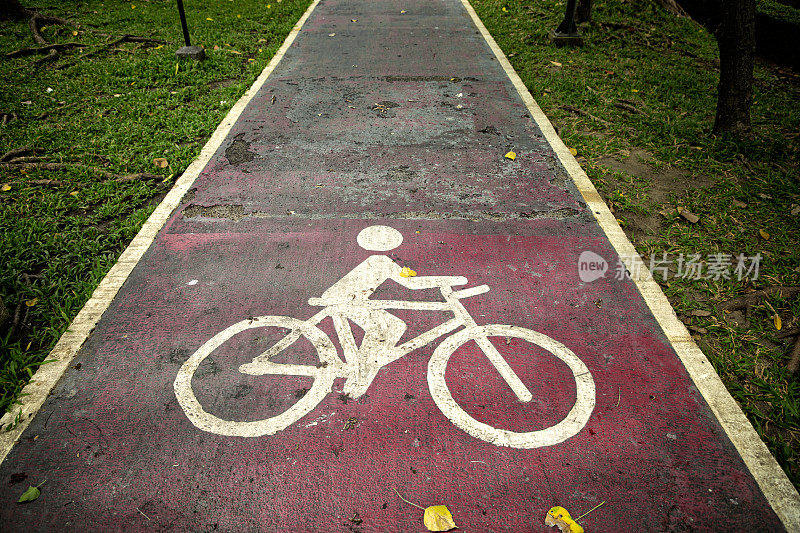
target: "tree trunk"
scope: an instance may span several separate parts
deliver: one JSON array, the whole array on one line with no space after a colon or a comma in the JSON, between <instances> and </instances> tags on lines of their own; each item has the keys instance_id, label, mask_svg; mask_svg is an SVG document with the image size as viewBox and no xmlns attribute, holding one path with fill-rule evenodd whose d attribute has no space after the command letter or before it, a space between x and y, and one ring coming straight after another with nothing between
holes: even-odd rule
<instances>
[{"instance_id":1,"label":"tree trunk","mask_svg":"<svg viewBox=\"0 0 800 533\"><path fill-rule=\"evenodd\" d=\"M591 22L591 18L592 0L579 0L576 11L575 19L577 23Z\"/></svg>"},{"instance_id":2,"label":"tree trunk","mask_svg":"<svg viewBox=\"0 0 800 533\"><path fill-rule=\"evenodd\" d=\"M0 0L0 19L5 19L16 20L28 18L29 15L27 10L19 3L19 0Z\"/></svg>"},{"instance_id":3,"label":"tree trunk","mask_svg":"<svg viewBox=\"0 0 800 533\"><path fill-rule=\"evenodd\" d=\"M755 44L755 20L756 4L755 0L728 0L722 3L722 22L717 33L720 57L720 77L718 89L718 97L714 133L728 132L737 135L745 133L751 129L750 114L752 99L753 71Z\"/></svg>"}]
</instances>

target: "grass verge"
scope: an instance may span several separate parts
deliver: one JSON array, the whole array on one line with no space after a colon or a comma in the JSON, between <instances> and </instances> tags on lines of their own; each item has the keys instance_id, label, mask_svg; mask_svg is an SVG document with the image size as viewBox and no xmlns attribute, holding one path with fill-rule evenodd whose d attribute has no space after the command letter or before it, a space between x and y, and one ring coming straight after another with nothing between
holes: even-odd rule
<instances>
[{"instance_id":1,"label":"grass verge","mask_svg":"<svg viewBox=\"0 0 800 533\"><path fill-rule=\"evenodd\" d=\"M713 36L692 20L675 18L651 3L634 3L618 0L596 3L592 22L582 28L586 44L581 48L554 48L547 35L563 18L563 4L554 0L471 0L476 11L568 146L576 149L579 160L645 261L667 259L655 276L678 313L731 392L796 487L800 486L800 380L786 369L794 337L782 337L800 324L800 297L782 298L776 295L755 302L748 311L726 311L734 297L767 287L800 285L800 181L800 79L794 72L759 61L756 68L752 136L745 140L715 137L710 132L715 112L719 56ZM739 277L735 269L741 253L748 268L757 254L761 255L757 278L754 271ZM687 276L686 262L694 255L699 269ZM688 211L700 218L694 224L680 213Z\"/></svg>"},{"instance_id":2,"label":"grass verge","mask_svg":"<svg viewBox=\"0 0 800 533\"><path fill-rule=\"evenodd\" d=\"M174 51L183 44L176 4L169 0L89 1L73 3L22 2L26 6L71 21L75 26L44 24L40 32L48 43L60 45L50 58L35 41L26 21L0 21L0 62L3 73L0 109L0 295L11 316L0 334L0 413L10 409L20 391L174 181L192 161L228 111L262 71L311 1L289 0L186 3L187 17L193 43L206 47L206 61L176 60Z\"/></svg>"}]
</instances>

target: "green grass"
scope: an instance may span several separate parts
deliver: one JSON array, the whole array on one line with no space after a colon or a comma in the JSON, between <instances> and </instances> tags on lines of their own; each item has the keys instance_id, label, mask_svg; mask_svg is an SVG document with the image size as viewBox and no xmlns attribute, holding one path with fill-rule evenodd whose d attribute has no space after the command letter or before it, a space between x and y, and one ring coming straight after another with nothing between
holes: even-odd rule
<instances>
[{"instance_id":1,"label":"green grass","mask_svg":"<svg viewBox=\"0 0 800 533\"><path fill-rule=\"evenodd\" d=\"M800 205L800 78L793 72L763 63L756 65L752 136L744 140L712 136L718 77L718 53L713 36L691 20L674 18L650 3L616 1L596 2L592 22L581 29L587 44L581 48L554 48L546 36L563 18L563 4L552 0L472 0L475 9L568 146L576 148L580 163L606 200L643 257L699 253L704 258L713 253L763 255L758 280L690 280L672 275L660 283L676 310L796 487L800 485L800 382L785 370L792 339L778 339L773 321L777 311L785 328L797 327L800 315L800 301L774 298L753 308L748 324L736 323L718 305L752 288L800 285L800 216L790 214L794 205ZM623 161L632 153L647 154L650 172L635 177L608 167L608 157ZM665 172L678 173L694 185L682 188L663 178ZM675 213L679 205L700 216L700 223L691 224ZM645 232L635 223L646 217L656 228ZM691 310L711 311L711 316L693 316ZM759 235L762 229L769 233L769 241Z\"/></svg>"},{"instance_id":2,"label":"green grass","mask_svg":"<svg viewBox=\"0 0 800 533\"><path fill-rule=\"evenodd\" d=\"M41 32L50 43L79 43L86 46L62 51L55 61L38 64L43 55L6 59L5 54L21 48L37 47L26 22L0 21L0 58L3 74L0 109L10 119L0 129L0 155L20 147L37 147L42 161L68 164L65 170L0 168L0 205L0 296L13 317L18 310L18 327L0 336L0 412L9 409L20 391L173 182L193 160L225 114L262 71L311 1L305 0L186 2L187 16L193 43L206 47L209 56L205 62L177 61L174 51L183 43L175 1L167 0L137 0L130 2L105 0L58 4L32 1L23 4L75 22L79 27L48 26ZM120 183L86 167L98 167L113 174L152 173L162 178ZM109 45L126 34L167 42L125 42ZM170 165L162 170L152 161L164 157Z\"/></svg>"}]
</instances>

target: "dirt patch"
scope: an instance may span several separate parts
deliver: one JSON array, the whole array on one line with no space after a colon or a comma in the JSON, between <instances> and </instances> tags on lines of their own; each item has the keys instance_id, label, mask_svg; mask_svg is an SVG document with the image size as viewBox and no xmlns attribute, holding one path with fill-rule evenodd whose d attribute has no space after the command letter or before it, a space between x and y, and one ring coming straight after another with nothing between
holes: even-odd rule
<instances>
[{"instance_id":1,"label":"dirt patch","mask_svg":"<svg viewBox=\"0 0 800 533\"><path fill-rule=\"evenodd\" d=\"M208 85L209 89L214 90L220 88L225 88L234 85L239 81L237 79L229 78L221 80L209 82Z\"/></svg>"},{"instance_id":2,"label":"dirt patch","mask_svg":"<svg viewBox=\"0 0 800 533\"><path fill-rule=\"evenodd\" d=\"M635 149L626 155L601 157L594 163L610 170L623 173L636 179L634 184L611 174L604 178L611 190L619 189L624 191L634 189L638 192L645 193L649 199L649 205L644 206L648 214L644 214L633 211L625 211L625 218L629 225L625 229L629 236L633 232L640 238L648 238L656 236L662 231L665 218L658 212L665 208L676 207L673 203L693 190L711 187L716 181L706 176L692 174L672 167L656 168L651 164L653 157L649 152L641 149Z\"/></svg>"},{"instance_id":3,"label":"dirt patch","mask_svg":"<svg viewBox=\"0 0 800 533\"><path fill-rule=\"evenodd\" d=\"M206 218L228 219L237 222L245 217L243 205L232 205L228 206L224 205L202 206L198 205L188 205L183 212L183 218L188 219L199 217Z\"/></svg>"},{"instance_id":4,"label":"dirt patch","mask_svg":"<svg viewBox=\"0 0 800 533\"><path fill-rule=\"evenodd\" d=\"M256 154L250 151L250 143L241 139L243 134L239 134L225 151L225 155L231 165L236 166L254 160L256 156Z\"/></svg>"},{"instance_id":5,"label":"dirt patch","mask_svg":"<svg viewBox=\"0 0 800 533\"><path fill-rule=\"evenodd\" d=\"M410 170L410 166L402 165L388 169L387 174L387 178L392 181L409 182L416 176L416 171Z\"/></svg>"}]
</instances>

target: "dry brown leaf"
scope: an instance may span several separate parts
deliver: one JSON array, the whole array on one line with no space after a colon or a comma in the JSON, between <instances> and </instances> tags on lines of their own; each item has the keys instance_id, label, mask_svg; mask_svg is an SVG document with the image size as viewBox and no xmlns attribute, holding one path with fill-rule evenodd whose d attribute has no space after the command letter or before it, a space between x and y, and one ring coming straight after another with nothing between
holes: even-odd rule
<instances>
[{"instance_id":1,"label":"dry brown leaf","mask_svg":"<svg viewBox=\"0 0 800 533\"><path fill-rule=\"evenodd\" d=\"M712 313L706 310L701 310L697 309L691 311L692 316L703 317L711 316Z\"/></svg>"},{"instance_id":2,"label":"dry brown leaf","mask_svg":"<svg viewBox=\"0 0 800 533\"><path fill-rule=\"evenodd\" d=\"M169 164L166 158L154 158L153 161L154 165L158 167L159 168L166 168Z\"/></svg>"},{"instance_id":3,"label":"dry brown leaf","mask_svg":"<svg viewBox=\"0 0 800 533\"><path fill-rule=\"evenodd\" d=\"M425 527L430 531L435 532L448 531L457 527L450 512L446 506L441 505L427 507L425 510L423 520Z\"/></svg>"},{"instance_id":4,"label":"dry brown leaf","mask_svg":"<svg viewBox=\"0 0 800 533\"><path fill-rule=\"evenodd\" d=\"M769 240L770 238L770 234L763 229L759 229L759 235L765 240Z\"/></svg>"},{"instance_id":5,"label":"dry brown leaf","mask_svg":"<svg viewBox=\"0 0 800 533\"><path fill-rule=\"evenodd\" d=\"M698 216L684 208L680 208L679 210L682 217L688 221L693 224L697 223L700 219Z\"/></svg>"}]
</instances>

